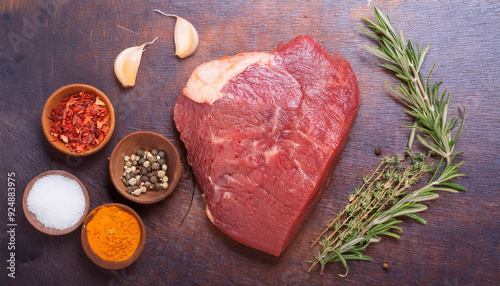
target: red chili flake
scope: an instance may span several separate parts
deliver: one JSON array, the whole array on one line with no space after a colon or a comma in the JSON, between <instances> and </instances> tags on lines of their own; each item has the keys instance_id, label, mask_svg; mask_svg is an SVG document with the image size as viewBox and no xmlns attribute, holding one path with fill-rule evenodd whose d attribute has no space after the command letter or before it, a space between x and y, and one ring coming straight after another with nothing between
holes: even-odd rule
<instances>
[{"instance_id":1,"label":"red chili flake","mask_svg":"<svg viewBox=\"0 0 500 286\"><path fill-rule=\"evenodd\" d=\"M54 140L61 140L70 151L75 152L82 153L90 149L98 146L103 140L109 130L109 115L105 104L98 96L83 91L64 98L51 112L49 117L50 123L50 134L54 136Z\"/></svg>"}]
</instances>

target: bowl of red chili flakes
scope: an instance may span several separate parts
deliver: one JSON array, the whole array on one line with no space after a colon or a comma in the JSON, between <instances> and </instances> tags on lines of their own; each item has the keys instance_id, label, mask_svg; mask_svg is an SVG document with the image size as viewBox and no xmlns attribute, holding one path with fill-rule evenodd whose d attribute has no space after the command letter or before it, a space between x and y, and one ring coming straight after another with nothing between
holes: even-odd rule
<instances>
[{"instance_id":1,"label":"bowl of red chili flakes","mask_svg":"<svg viewBox=\"0 0 500 286\"><path fill-rule=\"evenodd\" d=\"M113 107L110 101L104 93L96 88L85 84L72 84L61 87L57 90L49 97L44 106L41 121L44 134L47 139L55 148L63 153L73 156L85 156L95 153L101 149L109 142L115 127L115 115Z\"/></svg>"}]
</instances>

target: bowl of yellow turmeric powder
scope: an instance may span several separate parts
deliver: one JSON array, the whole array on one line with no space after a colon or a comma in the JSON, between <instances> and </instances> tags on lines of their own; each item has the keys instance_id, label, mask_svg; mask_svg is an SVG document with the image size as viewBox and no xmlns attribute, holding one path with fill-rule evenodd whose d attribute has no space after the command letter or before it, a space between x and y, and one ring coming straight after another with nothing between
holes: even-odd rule
<instances>
[{"instance_id":1,"label":"bowl of yellow turmeric powder","mask_svg":"<svg viewBox=\"0 0 500 286\"><path fill-rule=\"evenodd\" d=\"M144 224L138 214L132 209L126 205L115 203L108 203L100 206L91 211L84 221L81 234L82 246L89 259L102 268L114 270L123 268L128 266L137 260L142 253L145 244L146 236Z\"/></svg>"}]
</instances>

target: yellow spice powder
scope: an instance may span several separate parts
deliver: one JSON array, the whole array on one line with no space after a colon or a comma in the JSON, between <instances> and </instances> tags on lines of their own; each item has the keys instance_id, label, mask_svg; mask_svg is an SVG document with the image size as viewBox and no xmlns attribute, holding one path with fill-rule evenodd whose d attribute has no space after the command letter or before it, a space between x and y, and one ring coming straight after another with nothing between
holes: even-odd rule
<instances>
[{"instance_id":1,"label":"yellow spice powder","mask_svg":"<svg viewBox=\"0 0 500 286\"><path fill-rule=\"evenodd\" d=\"M99 209L93 218L86 226L88 242L92 250L102 259L116 262L125 260L132 256L138 245L141 233L140 227L136 218L126 210L116 206L107 206Z\"/></svg>"}]
</instances>

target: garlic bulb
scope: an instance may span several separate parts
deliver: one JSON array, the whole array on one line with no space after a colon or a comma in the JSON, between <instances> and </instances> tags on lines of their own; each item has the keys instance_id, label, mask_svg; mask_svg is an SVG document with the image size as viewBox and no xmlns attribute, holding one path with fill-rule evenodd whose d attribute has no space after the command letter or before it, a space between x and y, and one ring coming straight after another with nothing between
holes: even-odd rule
<instances>
[{"instance_id":1,"label":"garlic bulb","mask_svg":"<svg viewBox=\"0 0 500 286\"><path fill-rule=\"evenodd\" d=\"M197 31L192 24L183 18L178 16L174 14L167 14L155 8L154 11L166 16L173 17L177 18L174 31L175 55L181 58L185 58L193 54L196 50L198 46L199 41L199 37Z\"/></svg>"},{"instance_id":2,"label":"garlic bulb","mask_svg":"<svg viewBox=\"0 0 500 286\"><path fill-rule=\"evenodd\" d=\"M119 54L115 60L114 65L114 71L116 76L120 82L124 87L131 87L135 85L137 75L143 51L145 46L151 44L155 42L157 38L152 41L142 45L128 48L124 50Z\"/></svg>"}]
</instances>

